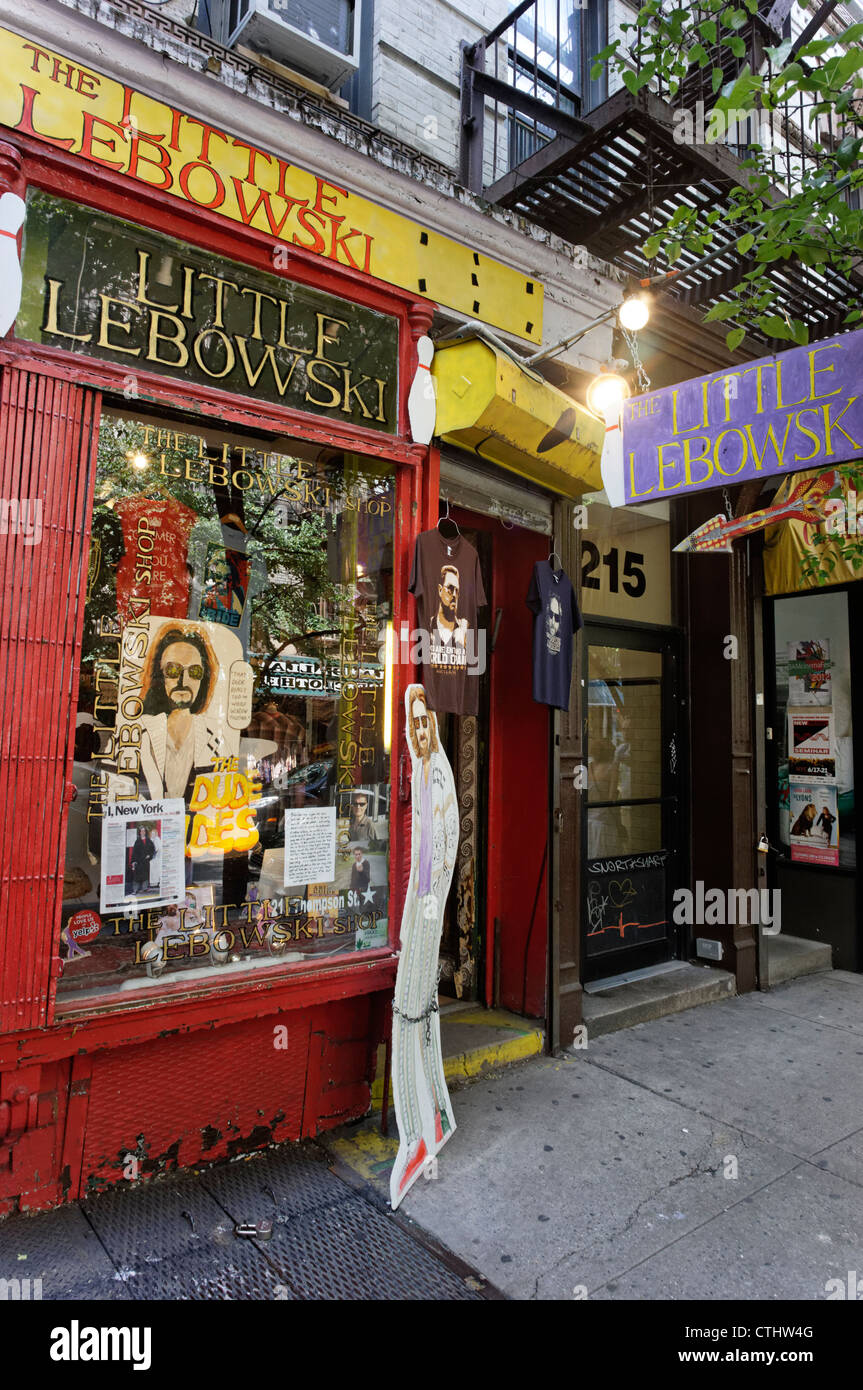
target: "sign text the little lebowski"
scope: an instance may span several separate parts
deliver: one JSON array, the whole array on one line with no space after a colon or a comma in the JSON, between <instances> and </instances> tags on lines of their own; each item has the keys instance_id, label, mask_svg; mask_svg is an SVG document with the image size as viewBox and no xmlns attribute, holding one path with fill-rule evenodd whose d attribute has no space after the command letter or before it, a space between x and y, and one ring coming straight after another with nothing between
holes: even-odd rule
<instances>
[{"instance_id":1,"label":"sign text the little lebowski","mask_svg":"<svg viewBox=\"0 0 863 1390\"><path fill-rule=\"evenodd\" d=\"M396 286L536 343L542 342L543 287L537 280L431 228L337 185L328 174L305 169L204 119L204 114L179 109L125 82L80 65L68 52L51 50L0 26L0 126L84 161L86 167L107 169L145 194L155 191L186 209L198 207L221 219L253 229L282 248L292 248ZM177 67L158 84L186 96L194 84L179 80ZM288 148L295 137L285 134ZM295 123L284 119L283 130Z\"/></svg>"},{"instance_id":2,"label":"sign text the little lebowski","mask_svg":"<svg viewBox=\"0 0 863 1390\"><path fill-rule=\"evenodd\" d=\"M626 505L738 483L764 476L802 470L863 457L863 331L857 331L629 399L623 406L623 477Z\"/></svg>"}]
</instances>

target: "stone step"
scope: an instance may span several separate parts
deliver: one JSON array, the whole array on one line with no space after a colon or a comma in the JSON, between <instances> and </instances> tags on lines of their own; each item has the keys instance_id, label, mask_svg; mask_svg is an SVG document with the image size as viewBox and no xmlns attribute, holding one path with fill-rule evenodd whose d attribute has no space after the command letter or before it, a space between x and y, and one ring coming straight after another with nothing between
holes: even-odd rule
<instances>
[{"instance_id":1,"label":"stone step","mask_svg":"<svg viewBox=\"0 0 863 1390\"><path fill-rule=\"evenodd\" d=\"M701 1004L731 997L736 994L736 983L733 975L727 971L683 963L673 970L590 993L585 991L583 998L583 1019L587 1026L588 1040Z\"/></svg>"},{"instance_id":2,"label":"stone step","mask_svg":"<svg viewBox=\"0 0 863 1390\"><path fill-rule=\"evenodd\" d=\"M448 1003L440 1009L441 1043L445 1077L448 1087L455 1088L477 1077L543 1053L545 1043L544 1020L526 1018L504 1009L488 1009L475 1003ZM376 1076L371 1089L371 1107L379 1109L382 1102L385 1059L385 1049L382 1044L378 1052Z\"/></svg>"},{"instance_id":3,"label":"stone step","mask_svg":"<svg viewBox=\"0 0 863 1390\"><path fill-rule=\"evenodd\" d=\"M781 934L765 937L769 959L769 983L771 987L801 976L832 970L832 949L829 943L788 936Z\"/></svg>"}]
</instances>

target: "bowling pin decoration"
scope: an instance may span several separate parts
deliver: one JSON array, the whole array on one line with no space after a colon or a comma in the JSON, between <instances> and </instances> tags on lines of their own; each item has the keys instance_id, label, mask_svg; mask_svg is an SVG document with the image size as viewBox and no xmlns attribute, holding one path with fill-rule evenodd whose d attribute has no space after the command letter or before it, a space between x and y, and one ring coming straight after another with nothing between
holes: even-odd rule
<instances>
[{"instance_id":1,"label":"bowling pin decoration","mask_svg":"<svg viewBox=\"0 0 863 1390\"><path fill-rule=\"evenodd\" d=\"M605 413L606 430L601 459L600 468L603 485L610 505L615 508L625 504L624 467L622 437L623 414L620 404L612 404Z\"/></svg>"},{"instance_id":2,"label":"bowling pin decoration","mask_svg":"<svg viewBox=\"0 0 863 1390\"><path fill-rule=\"evenodd\" d=\"M435 388L430 368L434 353L434 344L428 336L420 336L417 343L418 366L408 395L408 414L412 438L414 442L427 445L435 433L436 405Z\"/></svg>"},{"instance_id":3,"label":"bowling pin decoration","mask_svg":"<svg viewBox=\"0 0 863 1390\"><path fill-rule=\"evenodd\" d=\"M22 287L22 276L17 243L17 235L23 223L25 212L25 204L22 198L16 194L6 191L0 197L0 338L5 337L15 320L20 306Z\"/></svg>"}]
</instances>

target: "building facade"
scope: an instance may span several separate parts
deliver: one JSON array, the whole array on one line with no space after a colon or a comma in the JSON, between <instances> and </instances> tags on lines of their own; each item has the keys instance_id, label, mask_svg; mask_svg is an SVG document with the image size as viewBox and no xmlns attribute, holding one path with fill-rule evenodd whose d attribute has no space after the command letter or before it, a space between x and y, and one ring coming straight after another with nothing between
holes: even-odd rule
<instances>
[{"instance_id":1,"label":"building facade","mask_svg":"<svg viewBox=\"0 0 863 1390\"><path fill-rule=\"evenodd\" d=\"M538 96L545 18L500 6L332 5L315 24L297 7L23 1L0 19L6 86L0 102L0 191L23 200L23 222L6 228L23 280L14 326L0 341L4 493L18 508L5 540L3 774L7 807L36 809L5 820L0 1020L0 1212L49 1206L106 1186L316 1133L366 1113L387 1040L410 853L410 771L403 712L419 612L409 590L414 543L445 514L477 556L486 598L476 712L440 718L460 802L458 862L445 918L440 993L542 1020L548 1048L567 1046L583 1017L584 986L695 956L694 932L673 922L672 893L699 878L745 888L761 883L758 725L759 615L748 551L735 554L721 582L671 552L711 509L672 498L623 515L606 505L599 468L604 425L582 405L591 378L624 352L635 392L729 366L723 339L682 295L663 300L637 344L612 324L637 267L617 252L636 234L602 217L602 199L575 219L573 185L543 151L575 134L622 95L590 76L589 53L620 26L625 7L575 9L551 88ZM533 700L531 579L549 560L570 574L581 609L567 710ZM716 929L718 976L755 988L762 954L757 923ZM502 83L508 60L518 101L479 81L478 44ZM434 397L426 388L426 338L434 341ZM542 180L561 175L554 216ZM727 633L739 636L739 660L722 656Z\"/></svg>"}]
</instances>

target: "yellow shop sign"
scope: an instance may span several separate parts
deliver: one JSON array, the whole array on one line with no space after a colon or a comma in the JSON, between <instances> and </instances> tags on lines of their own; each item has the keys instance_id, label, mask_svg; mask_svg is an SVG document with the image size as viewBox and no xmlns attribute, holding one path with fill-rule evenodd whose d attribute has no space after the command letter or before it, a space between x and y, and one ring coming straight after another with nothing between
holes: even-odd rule
<instances>
[{"instance_id":1,"label":"yellow shop sign","mask_svg":"<svg viewBox=\"0 0 863 1390\"><path fill-rule=\"evenodd\" d=\"M508 267L422 225L364 199L324 177L301 168L125 84L78 65L62 55L0 27L0 124L189 203L264 233L282 247L297 247L454 309L528 341L541 342L543 286Z\"/></svg>"}]
</instances>

